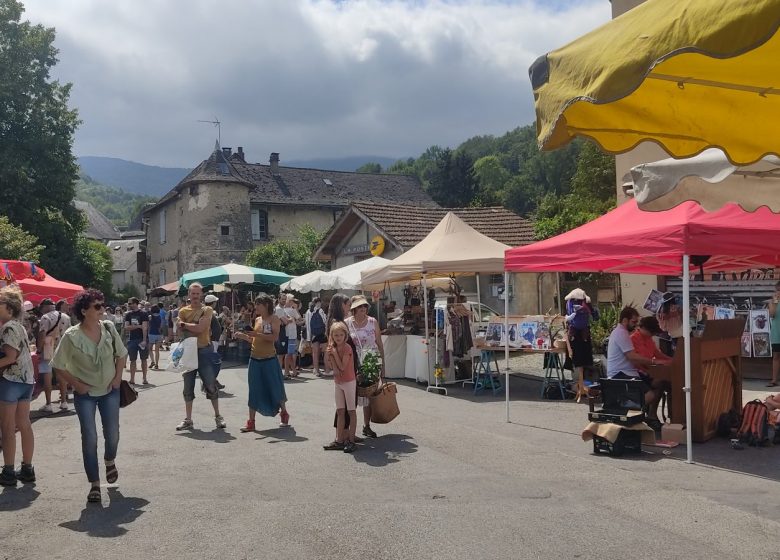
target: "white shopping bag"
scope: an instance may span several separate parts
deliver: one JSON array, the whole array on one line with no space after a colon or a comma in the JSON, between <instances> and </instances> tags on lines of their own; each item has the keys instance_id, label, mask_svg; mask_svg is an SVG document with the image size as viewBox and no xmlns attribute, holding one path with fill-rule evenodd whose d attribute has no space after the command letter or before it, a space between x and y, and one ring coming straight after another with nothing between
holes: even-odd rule
<instances>
[{"instance_id":1,"label":"white shopping bag","mask_svg":"<svg viewBox=\"0 0 780 560\"><path fill-rule=\"evenodd\" d=\"M175 372L185 372L194 370L198 368L198 358L197 337L188 337L182 341L171 345L170 362L168 369Z\"/></svg>"}]
</instances>

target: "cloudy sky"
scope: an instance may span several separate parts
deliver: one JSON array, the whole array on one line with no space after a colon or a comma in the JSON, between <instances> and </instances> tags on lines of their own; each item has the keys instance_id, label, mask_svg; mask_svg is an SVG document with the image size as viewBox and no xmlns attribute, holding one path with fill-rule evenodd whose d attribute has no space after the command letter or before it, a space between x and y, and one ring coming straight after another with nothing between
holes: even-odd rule
<instances>
[{"instance_id":1,"label":"cloudy sky","mask_svg":"<svg viewBox=\"0 0 780 560\"><path fill-rule=\"evenodd\" d=\"M54 76L73 83L72 105L78 108L83 122L76 136L75 154L112 156L162 166L194 166L212 150L217 131L197 120L220 118L223 146L243 146L250 161L266 162L270 151L281 152L281 160L355 155L416 156L432 144L455 146L474 134L498 134L533 121L533 102L526 69L537 56L564 44L610 19L609 0L354 0L24 0L28 20L56 27L60 60Z\"/></svg>"}]
</instances>

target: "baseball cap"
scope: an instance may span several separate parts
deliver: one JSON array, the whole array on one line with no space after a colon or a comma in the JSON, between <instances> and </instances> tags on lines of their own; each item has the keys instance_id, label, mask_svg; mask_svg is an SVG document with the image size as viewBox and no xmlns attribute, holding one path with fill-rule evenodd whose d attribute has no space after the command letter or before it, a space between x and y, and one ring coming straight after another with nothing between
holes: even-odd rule
<instances>
[{"instance_id":1,"label":"baseball cap","mask_svg":"<svg viewBox=\"0 0 780 560\"><path fill-rule=\"evenodd\" d=\"M48 298L46 298L42 300L39 305L41 306L45 306L50 305L48 306L53 306L55 305L52 299Z\"/></svg>"},{"instance_id":2,"label":"baseball cap","mask_svg":"<svg viewBox=\"0 0 780 560\"><path fill-rule=\"evenodd\" d=\"M208 294L210 295L205 296L204 301L206 303L210 303L217 302L219 298L216 296L212 294Z\"/></svg>"}]
</instances>

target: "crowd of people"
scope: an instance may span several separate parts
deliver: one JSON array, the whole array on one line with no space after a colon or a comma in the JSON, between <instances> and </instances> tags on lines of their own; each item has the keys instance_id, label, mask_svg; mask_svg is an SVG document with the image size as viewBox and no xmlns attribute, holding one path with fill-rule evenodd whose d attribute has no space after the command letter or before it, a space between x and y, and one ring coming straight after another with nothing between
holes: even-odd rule
<instances>
[{"instance_id":1,"label":"crowd of people","mask_svg":"<svg viewBox=\"0 0 780 560\"><path fill-rule=\"evenodd\" d=\"M53 414L52 393L56 379L60 410L68 410L68 393L73 392L73 405L80 424L83 467L89 484L88 502L101 502L101 475L99 467L96 416L100 414L105 446L103 457L105 480L112 485L120 478L116 461L119 440L120 384L129 360L130 383L135 384L139 359L142 383L147 385L147 361L151 355L151 369L159 367L159 350L172 341L195 337L197 346L197 368L183 373L184 418L176 427L176 431L194 429L192 417L196 378L201 378L202 390L213 409L216 429L224 429L227 424L219 409L219 348L227 346L231 340L245 341L252 346L248 370L248 417L240 432L254 432L256 416L279 417L281 428L291 425L284 379L295 379L299 370L297 346L310 343L313 355L312 370L316 376L334 379L335 438L323 448L351 453L364 437L378 437L371 426L370 400L357 396L357 378L362 358L371 350L384 358L378 321L368 315L369 303L363 296L334 295L325 307L317 297L302 316L300 300L282 293L275 302L269 295L261 295L234 314L224 306L219 314L213 306L219 298L204 294L201 284L190 285L186 302L178 306L151 305L132 297L125 306L107 307L102 292L90 289L75 294L71 305L46 299L36 308L29 306L16 286L0 288L0 429L3 457L0 485L9 486L36 481L33 464L34 436L29 412L36 385L36 368L47 402L39 411ZM357 406L363 407L362 438L357 435ZM21 467L16 470L17 432L21 443Z\"/></svg>"}]
</instances>

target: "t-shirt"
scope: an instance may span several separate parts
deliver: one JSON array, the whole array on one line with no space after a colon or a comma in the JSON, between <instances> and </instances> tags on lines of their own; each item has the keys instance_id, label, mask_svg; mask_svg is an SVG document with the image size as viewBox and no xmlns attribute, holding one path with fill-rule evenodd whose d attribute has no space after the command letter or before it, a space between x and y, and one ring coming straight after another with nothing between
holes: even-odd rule
<instances>
[{"instance_id":1,"label":"t-shirt","mask_svg":"<svg viewBox=\"0 0 780 560\"><path fill-rule=\"evenodd\" d=\"M54 340L55 346L66 330L72 325L69 317L67 314L56 311L51 311L42 316L40 320L39 331L44 336L51 331L53 331L47 336L51 336Z\"/></svg>"},{"instance_id":2,"label":"t-shirt","mask_svg":"<svg viewBox=\"0 0 780 560\"><path fill-rule=\"evenodd\" d=\"M153 335L160 335L161 333L162 318L161 313L152 313L149 317L149 329L148 334Z\"/></svg>"},{"instance_id":3,"label":"t-shirt","mask_svg":"<svg viewBox=\"0 0 780 560\"><path fill-rule=\"evenodd\" d=\"M145 322L149 322L149 317L145 311L139 309L134 311L130 311L125 314L125 324L136 325L141 325ZM143 340L143 329L137 329L129 331L128 339L140 341Z\"/></svg>"},{"instance_id":4,"label":"t-shirt","mask_svg":"<svg viewBox=\"0 0 780 560\"><path fill-rule=\"evenodd\" d=\"M253 338L251 346L251 356L254 358L259 359L276 358L276 349L273 341L262 340L259 338ZM267 334L272 334L272 324L270 320L266 323L264 323L262 317L257 317L255 325L255 329Z\"/></svg>"},{"instance_id":5,"label":"t-shirt","mask_svg":"<svg viewBox=\"0 0 780 560\"><path fill-rule=\"evenodd\" d=\"M292 320L290 323L285 326L286 333L288 340L297 340L298 335L297 330L298 328L296 323L301 317L297 310L293 308L289 307L284 309L286 316Z\"/></svg>"},{"instance_id":6,"label":"t-shirt","mask_svg":"<svg viewBox=\"0 0 780 560\"><path fill-rule=\"evenodd\" d=\"M634 351L634 347L628 330L624 325L618 324L610 335L609 340L607 354L607 376L611 377L620 372L633 377L638 377L639 373L636 368L625 355L626 352Z\"/></svg>"},{"instance_id":7,"label":"t-shirt","mask_svg":"<svg viewBox=\"0 0 780 560\"><path fill-rule=\"evenodd\" d=\"M210 347L210 335L211 331L210 327L213 310L210 306L203 305L200 309L195 310L189 305L180 309L178 316L181 321L187 323L199 323L202 317L206 317L206 327L201 333L197 335L197 341L198 348ZM182 337L195 336L192 332L182 328Z\"/></svg>"},{"instance_id":8,"label":"t-shirt","mask_svg":"<svg viewBox=\"0 0 780 560\"><path fill-rule=\"evenodd\" d=\"M356 379L353 357L353 350L349 344L345 344L338 348L337 349L344 367L339 378L334 377L335 383L345 383Z\"/></svg>"},{"instance_id":9,"label":"t-shirt","mask_svg":"<svg viewBox=\"0 0 780 560\"><path fill-rule=\"evenodd\" d=\"M780 304L777 304L774 316L770 319L770 334L771 344L780 344Z\"/></svg>"},{"instance_id":10,"label":"t-shirt","mask_svg":"<svg viewBox=\"0 0 780 560\"><path fill-rule=\"evenodd\" d=\"M101 325L101 338L97 344L85 334L79 326L72 327L65 332L51 362L53 368L66 370L78 379L91 386L88 394L93 397L99 397L108 394L108 387L116 373L115 358L121 358L127 355L127 351L122 342L121 338L115 328L109 321Z\"/></svg>"},{"instance_id":11,"label":"t-shirt","mask_svg":"<svg viewBox=\"0 0 780 560\"><path fill-rule=\"evenodd\" d=\"M19 354L15 363L10 365L3 370L3 378L9 381L21 383L32 384L35 382L35 375L26 331L21 323L15 320L10 320L3 325L0 331L0 349L6 345L16 350Z\"/></svg>"}]
</instances>

